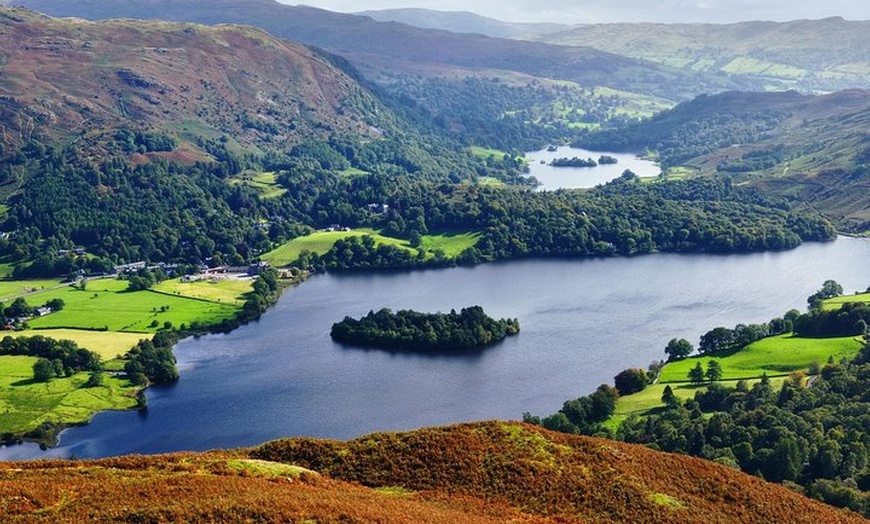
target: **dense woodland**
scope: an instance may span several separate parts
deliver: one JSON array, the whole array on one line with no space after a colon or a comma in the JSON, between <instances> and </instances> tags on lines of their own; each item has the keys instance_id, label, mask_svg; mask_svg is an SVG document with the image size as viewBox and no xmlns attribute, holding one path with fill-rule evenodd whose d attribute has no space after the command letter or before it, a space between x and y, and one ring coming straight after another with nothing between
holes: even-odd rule
<instances>
[{"instance_id":1,"label":"dense woodland","mask_svg":"<svg viewBox=\"0 0 870 524\"><path fill-rule=\"evenodd\" d=\"M459 257L460 264L527 256L592 256L670 251L734 252L793 248L803 240L833 239L834 229L826 220L811 213L791 211L785 201L766 198L755 192L731 186L728 178L642 184L628 172L619 180L590 191L533 192L521 187L498 188L474 185L478 176L493 176L509 182L521 181L522 165L515 157L482 160L461 152L446 154L442 146L421 148L417 142L379 141L365 144L339 138L305 143L282 156L274 155L260 159L239 157L212 143L224 161L186 166L167 160L155 160L134 166L116 157L98 165L70 152L47 150L11 168L24 176L23 191L13 197L3 229L11 234L0 241L0 251L15 260L31 262L18 267L17 276L39 276L105 272L115 263L143 260L195 264L211 258L216 263L241 264L297 235L333 224L379 227L387 235L411 239L432 231L481 231L480 243ZM343 269L416 266L421 261L396 252L373 258L368 252L348 258L338 255L339 245L332 254L308 262L311 268ZM230 183L230 176L259 161L277 173L277 183L288 191L279 197L261 198L253 187ZM372 212L371 203L388 203L388 213ZM69 250L79 245L94 257L75 256ZM354 176L341 174L346 169L356 169Z\"/></svg>"},{"instance_id":2,"label":"dense woodland","mask_svg":"<svg viewBox=\"0 0 870 524\"><path fill-rule=\"evenodd\" d=\"M331 336L334 340L355 345L398 350L432 352L457 351L478 349L491 345L519 332L519 322L515 319L494 319L485 314L480 305L464 308L458 313L454 310L448 313L423 313L410 310L401 310L395 313L385 307L377 312L371 311L359 320L348 317L332 326Z\"/></svg>"}]
</instances>

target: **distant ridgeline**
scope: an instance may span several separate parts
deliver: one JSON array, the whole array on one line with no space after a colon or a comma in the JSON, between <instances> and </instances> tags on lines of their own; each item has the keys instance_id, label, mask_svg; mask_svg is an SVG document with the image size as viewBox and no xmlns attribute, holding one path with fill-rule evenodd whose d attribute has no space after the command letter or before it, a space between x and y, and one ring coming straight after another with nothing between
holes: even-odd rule
<instances>
[{"instance_id":1,"label":"distant ridgeline","mask_svg":"<svg viewBox=\"0 0 870 524\"><path fill-rule=\"evenodd\" d=\"M496 320L486 315L480 305L462 309L458 314L454 309L449 314L437 313L423 313L410 310L401 310L395 313L386 307L376 313L371 311L365 316L358 320L348 317L332 326L331 337L337 341L361 346L412 351L458 351L482 348L519 333L519 324L517 319L504 319Z\"/></svg>"}]
</instances>

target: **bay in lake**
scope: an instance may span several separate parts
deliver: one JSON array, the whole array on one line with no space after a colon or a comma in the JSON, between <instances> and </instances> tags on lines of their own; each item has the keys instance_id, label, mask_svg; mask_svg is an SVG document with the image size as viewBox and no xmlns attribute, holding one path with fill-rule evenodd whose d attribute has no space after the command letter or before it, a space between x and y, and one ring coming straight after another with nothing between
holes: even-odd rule
<instances>
[{"instance_id":1,"label":"bay in lake","mask_svg":"<svg viewBox=\"0 0 870 524\"><path fill-rule=\"evenodd\" d=\"M671 337L684 337L696 344L701 334L714 327L766 321L792 308L805 309L806 298L827 279L837 279L849 293L870 286L870 239L839 238L836 242L807 244L787 252L740 255L692 255L658 254L628 258L577 260L524 260L462 268L393 273L315 276L299 288L290 290L260 320L229 333L184 340L176 348L182 378L176 386L148 390L148 411L101 413L87 426L64 431L58 447L45 452L30 444L0 450L0 459L62 456L88 457L246 446L285 436L348 438L373 431L396 430L482 419L519 419L525 410L543 416L557 411L565 400L589 393L626 367L643 367L663 357L663 348ZM448 311L479 303L491 316L520 318L521 334L482 352L468 355L430 356L348 348L331 342L329 328L346 315L357 316L382 307Z\"/></svg>"},{"instance_id":2,"label":"bay in lake","mask_svg":"<svg viewBox=\"0 0 870 524\"><path fill-rule=\"evenodd\" d=\"M543 150L526 153L526 157L529 162L529 175L533 176L541 183L537 190L549 190L579 188L590 188L610 181L618 177L627 169L642 177L653 177L660 174L660 167L655 163L638 157L633 154L606 152L598 152L564 146L553 151ZM575 157L584 159L591 158L597 162L601 155L607 155L617 159L617 164L600 164L595 167L554 167L548 164L554 159Z\"/></svg>"}]
</instances>

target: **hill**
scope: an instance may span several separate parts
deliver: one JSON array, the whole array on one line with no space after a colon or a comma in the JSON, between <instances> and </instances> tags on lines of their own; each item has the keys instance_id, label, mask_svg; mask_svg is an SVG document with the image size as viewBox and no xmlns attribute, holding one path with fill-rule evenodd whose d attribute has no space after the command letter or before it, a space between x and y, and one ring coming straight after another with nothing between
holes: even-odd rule
<instances>
[{"instance_id":1,"label":"hill","mask_svg":"<svg viewBox=\"0 0 870 524\"><path fill-rule=\"evenodd\" d=\"M534 523L626 522L708 522L859 523L867 520L812 501L786 489L714 463L599 439L556 434L529 425L489 422L392 434L375 434L347 442L301 439L277 441L249 450L143 457L131 456L95 461L10 463L0 464L0 514L6 522L38 522L50 514L52 522L105 521L139 522L302 521L333 522L523 522Z\"/></svg>"},{"instance_id":2,"label":"hill","mask_svg":"<svg viewBox=\"0 0 870 524\"><path fill-rule=\"evenodd\" d=\"M850 90L822 96L801 95L796 92L770 93L732 92L696 98L641 123L610 130L586 138L581 142L589 146L608 150L657 151L664 166L689 166L699 174L725 174L777 194L811 205L836 221L842 230L860 232L870 229L870 180L866 166L870 160L867 127L870 122L870 91Z\"/></svg>"},{"instance_id":3,"label":"hill","mask_svg":"<svg viewBox=\"0 0 870 524\"><path fill-rule=\"evenodd\" d=\"M437 29L457 33L468 33L479 34L496 38L525 39L531 39L538 35L549 34L569 30L570 26L554 23L519 23L505 22L466 11L445 11L415 8L400 8L362 11L354 14L362 16L367 16L375 20L385 22L398 22L422 28Z\"/></svg>"},{"instance_id":4,"label":"hill","mask_svg":"<svg viewBox=\"0 0 870 524\"><path fill-rule=\"evenodd\" d=\"M484 74L490 77L497 71L576 82L586 86L604 86L660 96L674 100L683 99L697 93L741 86L726 78L693 73L687 74L674 69L589 48L512 40L414 27L393 22L379 22L367 17L336 13L305 6L289 6L270 0L211 0L206 2L190 0L133 0L122 2L111 0L82 0L75 2L56 0L14 0L16 4L55 16L76 16L94 20L120 17L184 21L208 24L239 23L260 27L279 37L319 47L346 58L372 78L387 72L430 75L447 74Z\"/></svg>"},{"instance_id":5,"label":"hill","mask_svg":"<svg viewBox=\"0 0 870 524\"><path fill-rule=\"evenodd\" d=\"M279 40L256 28L233 26L210 27L160 22L113 21L96 24L79 20L50 18L19 9L0 10L0 47L3 95L0 107L5 151L37 139L47 144L61 142L80 148L91 148L115 139L116 129L164 134L177 143L134 144L156 151L177 149L175 157L202 159L210 157L196 144L226 136L233 138L226 146L244 150L285 149L306 140L344 133L370 138L377 136L377 102L357 84L355 80L330 63L330 58L302 46ZM131 141L146 142L146 137L129 136Z\"/></svg>"},{"instance_id":6,"label":"hill","mask_svg":"<svg viewBox=\"0 0 870 524\"><path fill-rule=\"evenodd\" d=\"M589 47L670 66L703 72L723 74L757 79L769 87L779 89L791 87L810 92L870 87L870 21L848 21L838 17L819 20L798 20L780 23L755 21L730 24L657 24L651 23L586 25L540 37L540 41L556 44Z\"/></svg>"}]
</instances>

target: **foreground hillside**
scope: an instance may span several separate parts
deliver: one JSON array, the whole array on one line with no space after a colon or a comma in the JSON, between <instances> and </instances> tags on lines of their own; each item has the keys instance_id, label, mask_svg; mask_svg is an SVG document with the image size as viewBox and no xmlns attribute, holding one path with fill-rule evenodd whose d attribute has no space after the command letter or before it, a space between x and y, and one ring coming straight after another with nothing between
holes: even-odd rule
<instances>
[{"instance_id":1,"label":"foreground hillside","mask_svg":"<svg viewBox=\"0 0 870 524\"><path fill-rule=\"evenodd\" d=\"M138 522L483 522L675 522L756 522L857 523L865 520L809 500L797 494L717 464L599 439L556 434L529 425L489 422L392 434L376 434L348 442L302 439L276 441L251 450L145 457L126 457L96 461L12 463L0 464L0 517L5 522L70 522L93 521Z\"/></svg>"}]
</instances>

